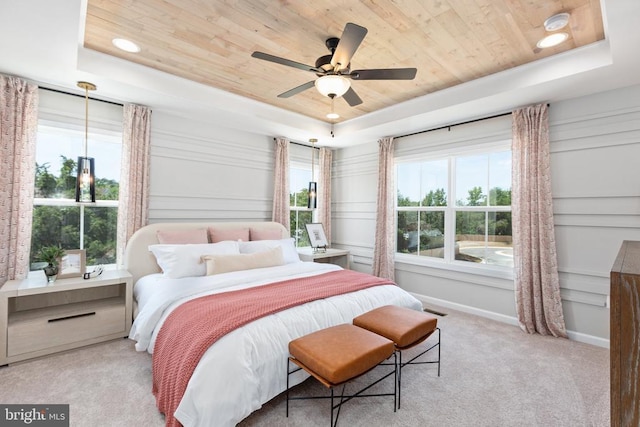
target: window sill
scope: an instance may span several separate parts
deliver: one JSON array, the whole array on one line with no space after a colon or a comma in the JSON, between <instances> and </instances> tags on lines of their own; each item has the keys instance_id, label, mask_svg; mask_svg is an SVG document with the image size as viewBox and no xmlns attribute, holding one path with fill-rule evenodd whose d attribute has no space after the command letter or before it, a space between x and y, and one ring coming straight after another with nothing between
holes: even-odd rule
<instances>
[{"instance_id":1,"label":"window sill","mask_svg":"<svg viewBox=\"0 0 640 427\"><path fill-rule=\"evenodd\" d=\"M470 263L462 261L456 261L449 263L441 259L436 259L396 253L394 257L394 262L405 264L437 269L470 274L508 280L514 280L514 272L513 268L504 267L481 264Z\"/></svg>"}]
</instances>

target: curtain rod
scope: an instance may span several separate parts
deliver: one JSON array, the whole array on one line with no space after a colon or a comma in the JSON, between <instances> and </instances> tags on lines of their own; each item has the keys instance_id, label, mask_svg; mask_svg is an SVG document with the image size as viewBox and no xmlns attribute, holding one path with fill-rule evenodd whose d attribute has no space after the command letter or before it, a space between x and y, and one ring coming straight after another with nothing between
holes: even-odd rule
<instances>
[{"instance_id":1,"label":"curtain rod","mask_svg":"<svg viewBox=\"0 0 640 427\"><path fill-rule=\"evenodd\" d=\"M78 94L57 89L54 89L46 87L39 86L39 89L41 89L52 92L68 95L84 98L85 98L85 94ZM123 107L124 105L121 103L96 98L88 97L90 100L102 102Z\"/></svg>"},{"instance_id":2,"label":"curtain rod","mask_svg":"<svg viewBox=\"0 0 640 427\"><path fill-rule=\"evenodd\" d=\"M292 141L289 141L290 144L293 144L301 146L318 150L321 148L319 147L313 147L309 145ZM273 139L275 142L277 138L274 137Z\"/></svg>"},{"instance_id":3,"label":"curtain rod","mask_svg":"<svg viewBox=\"0 0 640 427\"><path fill-rule=\"evenodd\" d=\"M396 139L415 135L443 129L450 129L452 127L482 121L505 116L513 114L511 112L507 112L485 117L466 121L453 124L425 130L394 137ZM551 106L547 102L547 107Z\"/></svg>"},{"instance_id":4,"label":"curtain rod","mask_svg":"<svg viewBox=\"0 0 640 427\"><path fill-rule=\"evenodd\" d=\"M452 127L472 123L510 115L513 113L509 112L507 113L503 113L481 118L470 120L449 125L442 126L435 128L428 129L416 132L398 136L394 137L395 140L401 138L429 132L444 129L449 129Z\"/></svg>"}]
</instances>

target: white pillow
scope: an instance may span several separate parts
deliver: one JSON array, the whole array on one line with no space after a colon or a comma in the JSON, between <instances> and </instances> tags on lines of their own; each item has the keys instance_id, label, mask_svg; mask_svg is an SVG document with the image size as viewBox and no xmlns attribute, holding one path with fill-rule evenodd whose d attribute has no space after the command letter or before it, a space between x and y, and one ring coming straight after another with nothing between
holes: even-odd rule
<instances>
[{"instance_id":1,"label":"white pillow","mask_svg":"<svg viewBox=\"0 0 640 427\"><path fill-rule=\"evenodd\" d=\"M166 277L175 279L186 277L204 276L206 273L206 266L201 260L201 255L214 254L240 254L239 249L238 242L234 241L224 241L219 243L209 244L185 244L175 245L161 244L149 246L149 250L153 253L159 266Z\"/></svg>"},{"instance_id":2,"label":"white pillow","mask_svg":"<svg viewBox=\"0 0 640 427\"><path fill-rule=\"evenodd\" d=\"M281 247L285 264L301 262L293 238L286 238L288 239L274 240L261 240L245 242L244 241L238 242L240 253L252 253L265 251L277 247Z\"/></svg>"},{"instance_id":3,"label":"white pillow","mask_svg":"<svg viewBox=\"0 0 640 427\"><path fill-rule=\"evenodd\" d=\"M284 265L284 261L281 247L274 247L274 248L264 251L247 254L219 255L221 254L211 255L204 255L202 258L206 265L206 275L211 275L237 271L242 271L252 269L261 268Z\"/></svg>"}]
</instances>

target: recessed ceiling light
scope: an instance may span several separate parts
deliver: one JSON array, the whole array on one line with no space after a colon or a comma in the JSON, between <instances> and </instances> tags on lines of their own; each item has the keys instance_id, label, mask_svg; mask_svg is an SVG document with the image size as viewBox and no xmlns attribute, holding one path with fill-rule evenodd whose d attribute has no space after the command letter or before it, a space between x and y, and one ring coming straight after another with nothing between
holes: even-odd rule
<instances>
[{"instance_id":1,"label":"recessed ceiling light","mask_svg":"<svg viewBox=\"0 0 640 427\"><path fill-rule=\"evenodd\" d=\"M537 48L546 48L555 46L565 41L569 37L567 33L561 32L563 33L557 33L551 34L545 37L537 42Z\"/></svg>"},{"instance_id":2,"label":"recessed ceiling light","mask_svg":"<svg viewBox=\"0 0 640 427\"><path fill-rule=\"evenodd\" d=\"M325 116L329 119L337 119L341 116L337 113L333 112L329 113Z\"/></svg>"},{"instance_id":3,"label":"recessed ceiling light","mask_svg":"<svg viewBox=\"0 0 640 427\"><path fill-rule=\"evenodd\" d=\"M122 50L127 51L125 52L136 53L141 51L140 47L135 43L129 40L120 38L114 38L112 41L113 45Z\"/></svg>"},{"instance_id":4,"label":"recessed ceiling light","mask_svg":"<svg viewBox=\"0 0 640 427\"><path fill-rule=\"evenodd\" d=\"M570 17L569 13L560 13L555 15L554 15L549 18L544 22L544 26L546 31L550 32L559 30L567 25L569 21L569 17Z\"/></svg>"}]
</instances>

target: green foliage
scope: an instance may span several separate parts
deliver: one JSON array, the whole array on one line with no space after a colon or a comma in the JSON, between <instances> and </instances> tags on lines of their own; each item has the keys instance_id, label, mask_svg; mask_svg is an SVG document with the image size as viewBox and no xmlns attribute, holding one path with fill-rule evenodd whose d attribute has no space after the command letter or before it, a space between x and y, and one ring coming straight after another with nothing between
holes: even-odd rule
<instances>
[{"instance_id":1,"label":"green foliage","mask_svg":"<svg viewBox=\"0 0 640 427\"><path fill-rule=\"evenodd\" d=\"M300 247L310 246L310 241L307 234L306 228L306 224L314 222L313 221L312 211L296 210L290 210L290 221L291 235L296 241L297 246ZM303 188L295 193L290 193L290 206L301 207L306 208L308 203L308 188Z\"/></svg>"},{"instance_id":2,"label":"green foliage","mask_svg":"<svg viewBox=\"0 0 640 427\"><path fill-rule=\"evenodd\" d=\"M494 187L496 188L491 189L489 193L489 202L491 206L511 206L511 190L504 190L498 187Z\"/></svg>"},{"instance_id":3,"label":"green foliage","mask_svg":"<svg viewBox=\"0 0 640 427\"><path fill-rule=\"evenodd\" d=\"M65 250L58 246L45 246L40 249L38 253L38 259L49 264L53 266L58 266L60 259L65 255Z\"/></svg>"},{"instance_id":4,"label":"green foliage","mask_svg":"<svg viewBox=\"0 0 640 427\"><path fill-rule=\"evenodd\" d=\"M476 186L468 191L467 203L461 202L460 201L459 205L468 206L485 206L487 201L486 196L482 191L481 187Z\"/></svg>"},{"instance_id":5,"label":"green foliage","mask_svg":"<svg viewBox=\"0 0 640 427\"><path fill-rule=\"evenodd\" d=\"M418 206L418 202L412 202L409 198L404 196L398 190L397 199L397 206L403 206L401 207L412 206Z\"/></svg>"},{"instance_id":6,"label":"green foliage","mask_svg":"<svg viewBox=\"0 0 640 427\"><path fill-rule=\"evenodd\" d=\"M308 189L306 188L302 188L302 189L295 193L291 193L290 196L290 206L303 207L307 207L308 201Z\"/></svg>"},{"instance_id":7,"label":"green foliage","mask_svg":"<svg viewBox=\"0 0 640 427\"><path fill-rule=\"evenodd\" d=\"M48 198L52 197L55 193L57 186L57 182L56 177L49 172L50 165L47 163L40 165L36 162L36 172L35 193L35 197L44 198Z\"/></svg>"},{"instance_id":8,"label":"green foliage","mask_svg":"<svg viewBox=\"0 0 640 427\"><path fill-rule=\"evenodd\" d=\"M82 209L78 206L58 206L40 205L34 207L33 215L31 253L31 264L41 261L38 256L41 248L49 246L59 247L63 249L80 249L80 214L84 210L84 247L89 265L115 263L116 259L117 221L117 207L104 207L86 206ZM56 176L49 172L49 164L36 165L35 194L37 198L50 198L75 200L76 161L61 155L62 163L60 174ZM96 178L96 200L118 200L119 184L114 180L102 178Z\"/></svg>"},{"instance_id":9,"label":"green foliage","mask_svg":"<svg viewBox=\"0 0 640 427\"><path fill-rule=\"evenodd\" d=\"M445 190L442 188L435 191L431 190L425 197L422 202L422 206L447 206L447 199Z\"/></svg>"},{"instance_id":10,"label":"green foliage","mask_svg":"<svg viewBox=\"0 0 640 427\"><path fill-rule=\"evenodd\" d=\"M397 207L420 206L447 206L447 196L445 190L442 188L434 191L432 190L426 195L420 203L416 201L411 201L409 197L403 195L399 190L397 196Z\"/></svg>"},{"instance_id":11,"label":"green foliage","mask_svg":"<svg viewBox=\"0 0 640 427\"><path fill-rule=\"evenodd\" d=\"M397 211L397 252L410 253L420 250L437 248L444 246L444 221L445 211ZM490 241L492 236L512 236L511 212L489 212L487 217L487 213L483 211L474 212L464 211L458 211L456 215L456 234L468 236L485 236L485 227L487 230ZM468 193L466 200L458 200L455 205L462 206L487 206L487 197L483 192L481 187L473 187ZM495 187L489 191L489 206L511 206L511 191ZM439 189L434 191L430 191L421 202L421 206L430 206L435 207L446 206L446 193L444 189ZM398 207L418 206L416 204L398 192ZM488 219L488 225L484 226Z\"/></svg>"}]
</instances>

